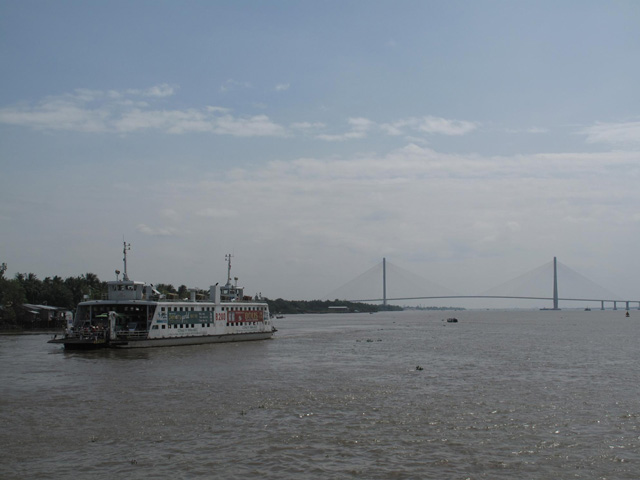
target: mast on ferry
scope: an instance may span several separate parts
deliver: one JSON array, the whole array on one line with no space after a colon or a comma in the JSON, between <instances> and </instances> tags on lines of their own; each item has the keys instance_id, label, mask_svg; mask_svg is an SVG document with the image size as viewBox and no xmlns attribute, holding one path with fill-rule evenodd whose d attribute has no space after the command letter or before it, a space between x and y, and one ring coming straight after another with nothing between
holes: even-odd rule
<instances>
[{"instance_id":1,"label":"mast on ferry","mask_svg":"<svg viewBox=\"0 0 640 480\"><path fill-rule=\"evenodd\" d=\"M131 245L126 243L123 238L123 258L124 266L123 281L129 281L128 275L127 272L127 250L131 250Z\"/></svg>"},{"instance_id":2,"label":"mast on ferry","mask_svg":"<svg viewBox=\"0 0 640 480\"><path fill-rule=\"evenodd\" d=\"M231 261L232 255L230 254L226 254L225 256L225 260L227 260L228 264L228 277L226 285L227 287L231 286L231 272L230 274L231 268Z\"/></svg>"}]
</instances>

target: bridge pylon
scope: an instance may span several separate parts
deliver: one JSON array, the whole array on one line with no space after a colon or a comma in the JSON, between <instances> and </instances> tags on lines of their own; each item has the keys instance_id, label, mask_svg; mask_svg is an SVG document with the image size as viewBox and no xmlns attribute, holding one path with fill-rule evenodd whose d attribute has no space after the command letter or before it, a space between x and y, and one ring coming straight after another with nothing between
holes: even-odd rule
<instances>
[{"instance_id":1,"label":"bridge pylon","mask_svg":"<svg viewBox=\"0 0 640 480\"><path fill-rule=\"evenodd\" d=\"M383 302L383 306L387 307L386 287L386 258L383 257Z\"/></svg>"},{"instance_id":2,"label":"bridge pylon","mask_svg":"<svg viewBox=\"0 0 640 480\"><path fill-rule=\"evenodd\" d=\"M553 264L553 310L559 310L558 291L557 265L557 259L554 255Z\"/></svg>"}]
</instances>

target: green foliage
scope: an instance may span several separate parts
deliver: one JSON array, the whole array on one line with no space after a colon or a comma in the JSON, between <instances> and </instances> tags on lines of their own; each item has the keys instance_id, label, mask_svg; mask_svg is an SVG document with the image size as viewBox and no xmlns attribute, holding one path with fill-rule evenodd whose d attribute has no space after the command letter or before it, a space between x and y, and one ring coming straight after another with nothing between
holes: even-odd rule
<instances>
[{"instance_id":1,"label":"green foliage","mask_svg":"<svg viewBox=\"0 0 640 480\"><path fill-rule=\"evenodd\" d=\"M153 286L160 292L160 293L166 295L170 296L177 295L178 292L172 284L166 284L160 283Z\"/></svg>"},{"instance_id":2,"label":"green foliage","mask_svg":"<svg viewBox=\"0 0 640 480\"><path fill-rule=\"evenodd\" d=\"M37 304L43 304L70 309L74 309L77 304L83 300L86 296L91 299L99 299L106 295L107 290L107 286L106 282L101 282L95 274L89 273L76 277L69 277L63 280L60 276L47 277L43 280L38 279L36 275L32 273L25 274L21 273L16 273L14 281L20 285L24 293L25 300L20 303Z\"/></svg>"},{"instance_id":3,"label":"green foliage","mask_svg":"<svg viewBox=\"0 0 640 480\"><path fill-rule=\"evenodd\" d=\"M0 307L3 307L1 312L3 322L10 325L16 324L17 314L18 316L17 307L25 303L26 303L26 294L21 284L16 280L11 280L0 277Z\"/></svg>"},{"instance_id":4,"label":"green foliage","mask_svg":"<svg viewBox=\"0 0 640 480\"><path fill-rule=\"evenodd\" d=\"M183 285L181 285L178 289L178 298L183 299L188 299L190 296L190 294L187 286Z\"/></svg>"},{"instance_id":5,"label":"green foliage","mask_svg":"<svg viewBox=\"0 0 640 480\"><path fill-rule=\"evenodd\" d=\"M279 298L275 300L265 299L269 305L269 309L272 314L287 314L310 313L328 313L332 310L328 307L347 307L349 312L376 312L383 309L382 306L363 303L357 303L340 300L328 301L317 300L307 301L297 300L299 301L286 300ZM384 309L389 310L402 310L401 307L387 305Z\"/></svg>"}]
</instances>

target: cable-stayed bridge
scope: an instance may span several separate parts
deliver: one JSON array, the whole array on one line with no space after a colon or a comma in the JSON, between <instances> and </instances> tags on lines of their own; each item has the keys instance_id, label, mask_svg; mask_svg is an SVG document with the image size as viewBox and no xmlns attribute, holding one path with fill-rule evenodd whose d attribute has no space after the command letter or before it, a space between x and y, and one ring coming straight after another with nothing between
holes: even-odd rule
<instances>
[{"instance_id":1,"label":"cable-stayed bridge","mask_svg":"<svg viewBox=\"0 0 640 480\"><path fill-rule=\"evenodd\" d=\"M541 300L549 301L553 309L558 310L560 301L599 302L601 310L605 310L605 304L611 304L615 311L621 303L627 311L633 303L640 311L640 300L629 300L623 299L560 262L554 257L552 261L481 293L473 295L460 295L449 289L386 261L386 259L324 297L328 299L340 299L355 302L382 302L384 306L389 302L441 299L496 299Z\"/></svg>"}]
</instances>

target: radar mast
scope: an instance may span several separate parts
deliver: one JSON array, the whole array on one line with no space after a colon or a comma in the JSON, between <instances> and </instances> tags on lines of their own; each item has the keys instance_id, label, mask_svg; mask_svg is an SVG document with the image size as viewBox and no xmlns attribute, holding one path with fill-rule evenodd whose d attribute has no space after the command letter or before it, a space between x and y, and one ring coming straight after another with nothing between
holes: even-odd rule
<instances>
[{"instance_id":1,"label":"radar mast","mask_svg":"<svg viewBox=\"0 0 640 480\"><path fill-rule=\"evenodd\" d=\"M126 243L126 242L123 237L123 258L124 268L123 277L123 281L129 281L129 278L127 272L127 251L131 249L131 245Z\"/></svg>"},{"instance_id":2,"label":"radar mast","mask_svg":"<svg viewBox=\"0 0 640 480\"><path fill-rule=\"evenodd\" d=\"M227 260L228 264L228 276L226 286L231 286L231 258L234 256L231 254L226 254L225 256L225 260Z\"/></svg>"}]
</instances>

